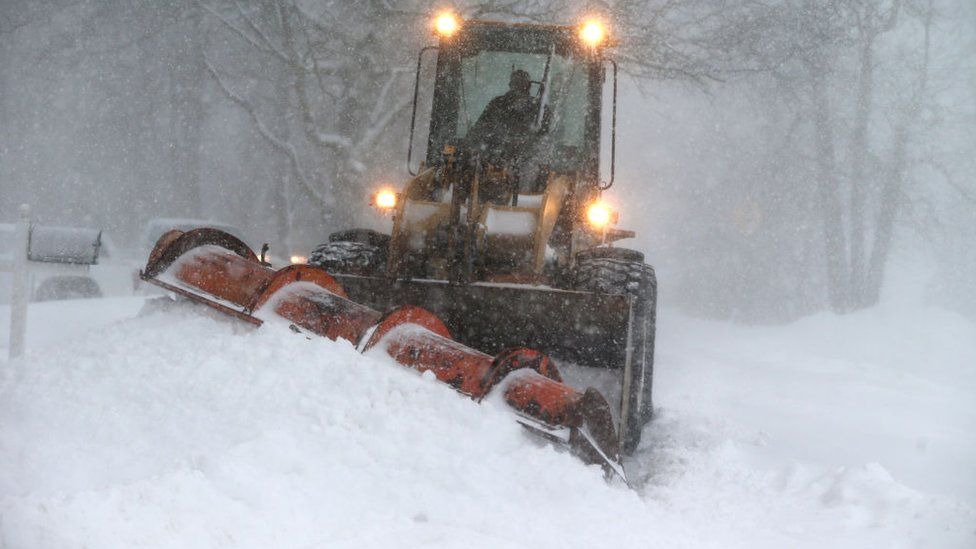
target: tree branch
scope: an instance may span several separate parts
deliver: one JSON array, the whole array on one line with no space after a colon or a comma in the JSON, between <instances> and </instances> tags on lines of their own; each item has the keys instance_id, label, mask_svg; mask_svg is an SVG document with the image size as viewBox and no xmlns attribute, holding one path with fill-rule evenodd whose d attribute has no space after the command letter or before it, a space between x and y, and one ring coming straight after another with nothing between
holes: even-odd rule
<instances>
[{"instance_id":1,"label":"tree branch","mask_svg":"<svg viewBox=\"0 0 976 549\"><path fill-rule=\"evenodd\" d=\"M243 30L239 28L215 9L202 0L196 0L201 7L225 26L259 51L276 57L285 63L290 64L291 60L271 46L266 37L258 32L265 44L259 42ZM250 23L250 20L244 16L242 9L238 3L238 8L242 16ZM253 22L249 26L254 28Z\"/></svg>"},{"instance_id":2,"label":"tree branch","mask_svg":"<svg viewBox=\"0 0 976 549\"><path fill-rule=\"evenodd\" d=\"M292 144L285 141L271 131L258 115L255 108L243 98L230 89L213 66L208 57L204 55L203 61L206 69L226 98L243 110L256 126L260 135L274 148L285 155L289 161L300 185L311 198L323 206L327 203L325 197L311 184L310 179L305 173L297 153Z\"/></svg>"},{"instance_id":3,"label":"tree branch","mask_svg":"<svg viewBox=\"0 0 976 549\"><path fill-rule=\"evenodd\" d=\"M260 37L262 41L266 44L268 49L281 59L286 60L289 58L278 49L270 39L253 21L245 12L245 11L238 0L233 0L240 16L251 30Z\"/></svg>"}]
</instances>

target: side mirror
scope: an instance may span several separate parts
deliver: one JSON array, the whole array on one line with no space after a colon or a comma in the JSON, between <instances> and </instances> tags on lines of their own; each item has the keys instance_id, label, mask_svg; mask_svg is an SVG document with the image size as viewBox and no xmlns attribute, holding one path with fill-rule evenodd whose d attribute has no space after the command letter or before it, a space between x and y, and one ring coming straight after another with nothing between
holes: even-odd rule
<instances>
[{"instance_id":1,"label":"side mirror","mask_svg":"<svg viewBox=\"0 0 976 549\"><path fill-rule=\"evenodd\" d=\"M424 54L430 50L438 50L439 46L428 46L421 49L418 55L415 82L409 140L408 148L407 165L408 171L412 176L416 176L418 172L413 169L412 164L412 156L414 135L416 122L417 108L419 93L420 76Z\"/></svg>"}]
</instances>

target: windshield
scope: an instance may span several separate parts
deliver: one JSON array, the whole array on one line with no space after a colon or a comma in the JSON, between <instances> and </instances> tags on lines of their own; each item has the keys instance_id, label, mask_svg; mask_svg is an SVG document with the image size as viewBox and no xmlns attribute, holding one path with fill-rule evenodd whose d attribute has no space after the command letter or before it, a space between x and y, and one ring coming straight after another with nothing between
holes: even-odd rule
<instances>
[{"instance_id":1,"label":"windshield","mask_svg":"<svg viewBox=\"0 0 976 549\"><path fill-rule=\"evenodd\" d=\"M459 41L442 41L437 58L436 82L434 86L427 154L427 165L440 165L446 146L455 146L496 167L511 166L520 183L537 187L545 182L547 174L576 172L594 178L599 167L600 113L602 63L587 51L577 48L577 39L572 29L492 25L469 25Z\"/></svg>"},{"instance_id":2,"label":"windshield","mask_svg":"<svg viewBox=\"0 0 976 549\"><path fill-rule=\"evenodd\" d=\"M530 94L534 100L532 104L532 122L542 122L542 127L537 129L541 145L551 153L556 149L570 147L577 149L583 146L587 97L587 72L585 64L574 59L556 54L528 53L500 51L481 51L461 59L460 105L455 136L461 138L466 137L493 99L504 96L509 90L510 77L516 71L525 71L532 82ZM545 104L545 114L542 121L537 118L540 102ZM545 74L548 60L550 73Z\"/></svg>"}]
</instances>

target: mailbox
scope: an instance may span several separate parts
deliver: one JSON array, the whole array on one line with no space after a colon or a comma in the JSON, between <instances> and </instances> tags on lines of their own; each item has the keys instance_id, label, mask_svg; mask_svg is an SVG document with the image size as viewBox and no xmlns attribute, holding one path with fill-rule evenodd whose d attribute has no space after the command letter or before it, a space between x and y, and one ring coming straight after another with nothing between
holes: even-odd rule
<instances>
[{"instance_id":1,"label":"mailbox","mask_svg":"<svg viewBox=\"0 0 976 549\"><path fill-rule=\"evenodd\" d=\"M28 253L28 259L36 262L70 264L77 265L97 265L99 252L101 245L101 230L67 227L59 227L32 225L29 232Z\"/></svg>"}]
</instances>

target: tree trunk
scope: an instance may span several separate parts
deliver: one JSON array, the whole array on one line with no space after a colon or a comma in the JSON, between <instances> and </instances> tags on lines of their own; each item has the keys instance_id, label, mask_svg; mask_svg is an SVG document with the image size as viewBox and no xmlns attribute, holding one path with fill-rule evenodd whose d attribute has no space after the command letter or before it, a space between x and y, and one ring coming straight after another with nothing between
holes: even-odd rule
<instances>
[{"instance_id":1,"label":"tree trunk","mask_svg":"<svg viewBox=\"0 0 976 549\"><path fill-rule=\"evenodd\" d=\"M908 131L906 126L902 125L896 131L895 144L893 148L893 157L879 197L879 208L870 259L862 297L858 304L861 307L869 307L878 303L883 282L885 268L889 254L894 230L894 222L897 216L900 192L906 176L906 154Z\"/></svg>"},{"instance_id":2,"label":"tree trunk","mask_svg":"<svg viewBox=\"0 0 976 549\"><path fill-rule=\"evenodd\" d=\"M203 214L201 183L201 160L202 128L205 117L203 98L204 89L203 82L206 77L206 70L202 63L203 53L199 10L193 8L185 17L185 22L174 30L183 37L174 56L176 60L171 69L171 162L175 186L182 192L185 210L189 216L200 218Z\"/></svg>"},{"instance_id":3,"label":"tree trunk","mask_svg":"<svg viewBox=\"0 0 976 549\"><path fill-rule=\"evenodd\" d=\"M294 181L291 165L282 154L273 153L271 160L272 164L272 177L273 185L271 202L274 215L274 221L277 240L285 249L289 255L295 251L292 239L293 200L291 200ZM277 69L274 87L273 119L272 123L277 134L287 143L290 139L290 132L288 114L290 95L288 89L287 70Z\"/></svg>"},{"instance_id":4,"label":"tree trunk","mask_svg":"<svg viewBox=\"0 0 976 549\"><path fill-rule=\"evenodd\" d=\"M814 123L816 146L818 195L820 202L820 209L823 215L828 294L831 311L842 313L848 311L850 306L849 281L847 255L847 245L843 223L835 156L832 126L830 118L829 100L823 74L815 74L813 79Z\"/></svg>"},{"instance_id":5,"label":"tree trunk","mask_svg":"<svg viewBox=\"0 0 976 549\"><path fill-rule=\"evenodd\" d=\"M899 210L901 194L908 176L908 144L911 132L920 115L928 88L931 54L931 31L935 8L929 3L923 19L923 33L922 63L919 68L918 77L912 99L905 112L903 121L895 128L895 139L888 171L879 198L879 208L875 232L865 286L865 299L862 306L867 307L878 303L883 282L885 269L893 238L894 224Z\"/></svg>"},{"instance_id":6,"label":"tree trunk","mask_svg":"<svg viewBox=\"0 0 976 549\"><path fill-rule=\"evenodd\" d=\"M850 151L851 157L850 192L850 305L854 308L864 307L866 243L865 219L868 215L866 200L868 183L865 179L865 165L868 155L867 133L872 105L873 93L873 74L874 70L873 49L874 36L867 31L860 49L860 60L854 124Z\"/></svg>"}]
</instances>

